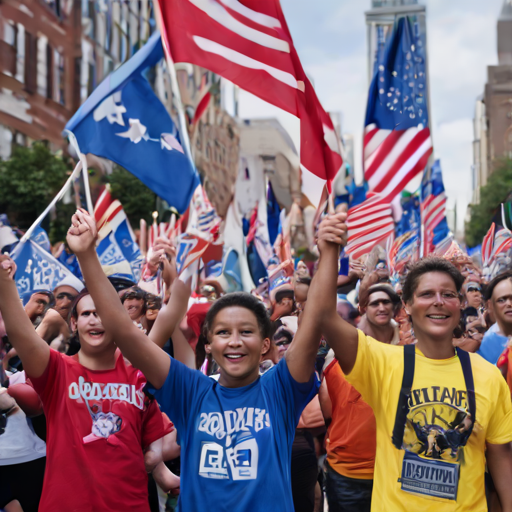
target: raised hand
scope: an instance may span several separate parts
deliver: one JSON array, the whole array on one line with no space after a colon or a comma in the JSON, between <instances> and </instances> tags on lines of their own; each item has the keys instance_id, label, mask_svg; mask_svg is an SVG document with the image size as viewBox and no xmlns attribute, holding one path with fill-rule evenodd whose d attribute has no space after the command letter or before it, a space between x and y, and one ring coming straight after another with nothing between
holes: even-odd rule
<instances>
[{"instance_id":1,"label":"raised hand","mask_svg":"<svg viewBox=\"0 0 512 512\"><path fill-rule=\"evenodd\" d=\"M76 254L84 253L91 249L94 249L97 236L97 229L95 220L89 213L82 209L78 209L72 218L72 224L68 231L66 240L71 250Z\"/></svg>"},{"instance_id":2,"label":"raised hand","mask_svg":"<svg viewBox=\"0 0 512 512\"><path fill-rule=\"evenodd\" d=\"M16 263L7 255L0 255L0 279L13 279L17 268Z\"/></svg>"},{"instance_id":3,"label":"raised hand","mask_svg":"<svg viewBox=\"0 0 512 512\"><path fill-rule=\"evenodd\" d=\"M318 239L317 244L320 251L327 246L332 245L344 246L346 244L347 234L347 227L345 222L347 217L347 213L343 212L326 216L319 225L318 232Z\"/></svg>"}]
</instances>

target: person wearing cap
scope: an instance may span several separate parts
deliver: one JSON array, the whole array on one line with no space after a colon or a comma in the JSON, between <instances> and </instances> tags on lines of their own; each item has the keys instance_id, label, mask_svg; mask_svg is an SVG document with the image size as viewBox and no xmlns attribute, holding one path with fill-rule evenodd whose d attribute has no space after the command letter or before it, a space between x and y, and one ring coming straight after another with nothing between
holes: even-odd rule
<instances>
[{"instance_id":1,"label":"person wearing cap","mask_svg":"<svg viewBox=\"0 0 512 512\"><path fill-rule=\"evenodd\" d=\"M55 305L53 309L59 313L63 320L67 322L70 308L74 299L83 288L83 285L78 290L75 284L76 279L72 280L65 277L54 289L53 292L55 299Z\"/></svg>"},{"instance_id":2,"label":"person wearing cap","mask_svg":"<svg viewBox=\"0 0 512 512\"><path fill-rule=\"evenodd\" d=\"M373 409L376 422L376 456L371 511L376 512L434 511L439 512L471 512L487 510L485 483L486 466L492 476L503 512L512 512L512 406L508 387L499 370L477 355L453 347L453 332L460 320L461 300L460 292L465 279L454 265L442 258L427 257L411 265L403 285L402 298L413 327L417 343L413 345L395 346L379 342L342 320L336 313L336 279L338 267L338 252L322 253L318 272L328 269L331 279L325 286L321 322L323 332L328 344L332 347L347 380ZM512 309L512 286L509 281L511 290L500 297L505 308Z\"/></svg>"}]
</instances>

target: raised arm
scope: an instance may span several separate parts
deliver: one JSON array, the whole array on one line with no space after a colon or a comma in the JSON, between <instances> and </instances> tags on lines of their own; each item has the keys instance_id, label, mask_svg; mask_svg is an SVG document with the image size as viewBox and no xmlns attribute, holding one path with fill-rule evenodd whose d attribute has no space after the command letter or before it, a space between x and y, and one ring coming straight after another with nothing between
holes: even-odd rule
<instances>
[{"instance_id":1,"label":"raised arm","mask_svg":"<svg viewBox=\"0 0 512 512\"><path fill-rule=\"evenodd\" d=\"M36 332L22 305L13 279L16 267L14 263L8 256L0 255L0 308L9 340L17 352L28 376L36 378L41 376L47 368L51 350L47 344Z\"/></svg>"},{"instance_id":2,"label":"raised arm","mask_svg":"<svg viewBox=\"0 0 512 512\"><path fill-rule=\"evenodd\" d=\"M165 381L169 371L170 360L163 350L154 343L132 323L115 290L104 273L96 253L95 244L97 233L95 221L87 212L80 210L73 215L72 224L68 232L67 239L68 245L77 256L88 289L94 301L97 311L106 330L113 333L115 343L121 350L123 354L133 365L141 370L151 384L157 388L161 387Z\"/></svg>"},{"instance_id":3,"label":"raised arm","mask_svg":"<svg viewBox=\"0 0 512 512\"><path fill-rule=\"evenodd\" d=\"M325 254L322 252L317 272L321 277L320 299L322 308L319 313L322 332L328 344L333 350L338 361L344 373L349 374L355 363L357 355L358 339L358 334L357 329L347 322L342 319L337 313L336 309L338 262L338 256L332 248Z\"/></svg>"},{"instance_id":4,"label":"raised arm","mask_svg":"<svg viewBox=\"0 0 512 512\"><path fill-rule=\"evenodd\" d=\"M339 254L339 249L346 235L346 227L345 223L346 213L339 213L328 217L321 221L318 233L318 247L320 254L320 264L309 289L306 304L297 333L285 356L291 374L296 381L305 383L309 380L314 369L315 358L322 332L322 319L326 301L331 299L327 295L327 288L332 289L332 296L334 300L334 313L336 314L335 304L336 292L336 276L332 276L330 269L334 265L337 275L337 265Z\"/></svg>"}]
</instances>

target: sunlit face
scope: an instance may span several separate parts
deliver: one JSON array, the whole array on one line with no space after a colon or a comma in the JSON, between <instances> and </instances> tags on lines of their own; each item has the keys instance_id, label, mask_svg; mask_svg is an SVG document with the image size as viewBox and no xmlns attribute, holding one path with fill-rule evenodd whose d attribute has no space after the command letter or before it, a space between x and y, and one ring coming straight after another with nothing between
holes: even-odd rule
<instances>
[{"instance_id":1,"label":"sunlit face","mask_svg":"<svg viewBox=\"0 0 512 512\"><path fill-rule=\"evenodd\" d=\"M260 358L269 350L270 342L269 338L263 339L258 324L256 317L252 311L243 307L234 306L223 309L216 314L209 335L209 343L205 347L207 353L211 354L213 358L221 368L220 384L227 387L242 387L253 382L258 378Z\"/></svg>"},{"instance_id":2,"label":"sunlit face","mask_svg":"<svg viewBox=\"0 0 512 512\"><path fill-rule=\"evenodd\" d=\"M394 315L394 309L393 304L388 294L382 291L377 291L369 295L368 304L366 310L367 319L370 324L377 327L389 325Z\"/></svg>"},{"instance_id":3,"label":"sunlit face","mask_svg":"<svg viewBox=\"0 0 512 512\"><path fill-rule=\"evenodd\" d=\"M155 321L158 315L159 311L159 309L157 308L153 308L147 307L145 315L147 320L150 321Z\"/></svg>"},{"instance_id":4,"label":"sunlit face","mask_svg":"<svg viewBox=\"0 0 512 512\"><path fill-rule=\"evenodd\" d=\"M295 273L297 277L310 277L310 273L308 268L306 264L302 261L299 261L296 268Z\"/></svg>"},{"instance_id":5,"label":"sunlit face","mask_svg":"<svg viewBox=\"0 0 512 512\"><path fill-rule=\"evenodd\" d=\"M512 325L512 279L504 279L495 286L490 303L496 320L500 323L508 326Z\"/></svg>"},{"instance_id":6,"label":"sunlit face","mask_svg":"<svg viewBox=\"0 0 512 512\"><path fill-rule=\"evenodd\" d=\"M412 300L407 304L406 308L412 319L413 328L417 338L421 339L421 335L437 339L445 339L451 336L460 319L460 298L453 280L449 275L443 272L428 272L420 277L417 288L414 292Z\"/></svg>"},{"instance_id":7,"label":"sunlit face","mask_svg":"<svg viewBox=\"0 0 512 512\"><path fill-rule=\"evenodd\" d=\"M72 303L74 299L79 293L73 288L70 286L64 285L60 286L54 290L55 298L55 305L54 309L61 315L63 319L67 321L70 308Z\"/></svg>"},{"instance_id":8,"label":"sunlit face","mask_svg":"<svg viewBox=\"0 0 512 512\"><path fill-rule=\"evenodd\" d=\"M77 305L77 318L71 320L71 327L73 331L77 330L82 349L89 352L100 352L111 345L113 345L112 336L106 333L100 318L97 314L93 299L90 295L86 295L81 299Z\"/></svg>"}]
</instances>

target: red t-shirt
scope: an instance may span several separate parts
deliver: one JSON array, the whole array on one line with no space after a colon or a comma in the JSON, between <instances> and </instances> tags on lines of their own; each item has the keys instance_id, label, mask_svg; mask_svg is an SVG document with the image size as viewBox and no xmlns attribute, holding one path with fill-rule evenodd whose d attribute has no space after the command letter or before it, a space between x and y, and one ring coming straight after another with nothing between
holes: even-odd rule
<instances>
[{"instance_id":1,"label":"red t-shirt","mask_svg":"<svg viewBox=\"0 0 512 512\"><path fill-rule=\"evenodd\" d=\"M164 427L161 413L155 400L150 401L142 391L147 381L140 371L126 363L118 350L115 369L102 371L92 371L79 364L77 356L69 357L51 349L49 364L42 377L30 379L42 400L47 422L47 459L43 490L39 512L117 512L124 511L149 512L146 471L143 456L143 449L167 433Z\"/></svg>"}]
</instances>

